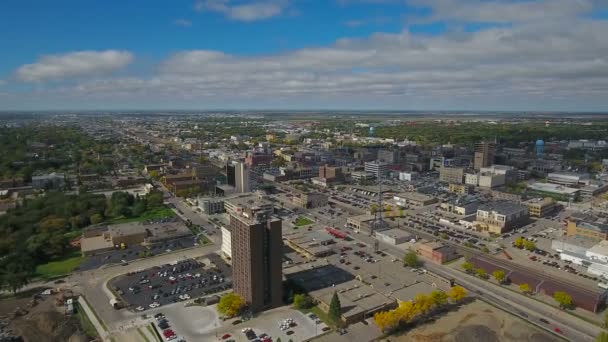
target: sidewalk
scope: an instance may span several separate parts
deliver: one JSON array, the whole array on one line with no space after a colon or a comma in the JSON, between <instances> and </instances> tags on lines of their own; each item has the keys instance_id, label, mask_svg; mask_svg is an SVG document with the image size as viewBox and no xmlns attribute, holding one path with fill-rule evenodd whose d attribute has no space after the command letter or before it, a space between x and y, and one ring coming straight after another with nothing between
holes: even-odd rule
<instances>
[{"instance_id":1,"label":"sidewalk","mask_svg":"<svg viewBox=\"0 0 608 342\"><path fill-rule=\"evenodd\" d=\"M91 322L94 326L102 340L106 341L107 339L108 341L108 333L99 321L86 301L83 296L79 296L78 298L78 302Z\"/></svg>"}]
</instances>

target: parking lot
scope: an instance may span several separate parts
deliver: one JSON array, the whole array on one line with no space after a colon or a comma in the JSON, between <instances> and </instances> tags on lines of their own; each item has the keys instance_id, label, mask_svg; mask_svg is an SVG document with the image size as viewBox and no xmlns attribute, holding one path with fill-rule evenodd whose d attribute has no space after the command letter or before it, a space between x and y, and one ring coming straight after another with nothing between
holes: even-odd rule
<instances>
[{"instance_id":1,"label":"parking lot","mask_svg":"<svg viewBox=\"0 0 608 342\"><path fill-rule=\"evenodd\" d=\"M129 262L142 257L141 253L149 252L154 255L157 255L181 249L193 247L196 242L193 236L157 243L146 247L139 245L128 246L126 249L117 249L112 251L100 253L96 255L86 257L82 264L79 266L79 270L83 271L95 269L107 264L117 264L122 262L123 260Z\"/></svg>"},{"instance_id":2,"label":"parking lot","mask_svg":"<svg viewBox=\"0 0 608 342\"><path fill-rule=\"evenodd\" d=\"M231 287L231 270L218 255L213 254L202 263L191 259L176 262L120 276L110 281L110 286L134 311L142 311L169 304L192 299L224 291Z\"/></svg>"}]
</instances>

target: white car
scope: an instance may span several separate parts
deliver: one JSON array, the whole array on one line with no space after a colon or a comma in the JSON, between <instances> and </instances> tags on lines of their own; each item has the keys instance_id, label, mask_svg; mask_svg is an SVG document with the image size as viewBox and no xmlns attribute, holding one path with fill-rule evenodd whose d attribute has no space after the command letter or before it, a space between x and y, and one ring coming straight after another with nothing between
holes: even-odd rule
<instances>
[{"instance_id":1,"label":"white car","mask_svg":"<svg viewBox=\"0 0 608 342\"><path fill-rule=\"evenodd\" d=\"M139 306L134 309L137 311L141 311L145 310L145 308L141 306Z\"/></svg>"},{"instance_id":2,"label":"white car","mask_svg":"<svg viewBox=\"0 0 608 342\"><path fill-rule=\"evenodd\" d=\"M156 302L154 302L150 304L149 307L152 308L160 307L161 306L160 303Z\"/></svg>"}]
</instances>

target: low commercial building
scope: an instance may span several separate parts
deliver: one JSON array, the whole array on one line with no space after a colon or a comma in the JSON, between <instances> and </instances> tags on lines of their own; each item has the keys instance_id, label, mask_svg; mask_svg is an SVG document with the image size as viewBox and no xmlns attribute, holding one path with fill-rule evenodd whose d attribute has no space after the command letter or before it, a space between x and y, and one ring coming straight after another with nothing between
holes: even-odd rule
<instances>
[{"instance_id":1,"label":"low commercial building","mask_svg":"<svg viewBox=\"0 0 608 342\"><path fill-rule=\"evenodd\" d=\"M322 207L328 205L328 196L322 193L316 192L312 192L308 193L303 193L295 194L292 198L292 202L297 206L308 209Z\"/></svg>"},{"instance_id":2,"label":"low commercial building","mask_svg":"<svg viewBox=\"0 0 608 342\"><path fill-rule=\"evenodd\" d=\"M403 192L405 193L400 193L394 196L395 203L400 206L409 206L407 205L419 207L430 205L436 203L437 199L431 196L415 192Z\"/></svg>"},{"instance_id":3,"label":"low commercial building","mask_svg":"<svg viewBox=\"0 0 608 342\"><path fill-rule=\"evenodd\" d=\"M480 231L497 234L501 234L524 225L527 221L529 217L528 208L525 206L509 202L491 202L493 203L483 204L477 209L476 220L475 224Z\"/></svg>"},{"instance_id":4,"label":"low commercial building","mask_svg":"<svg viewBox=\"0 0 608 342\"><path fill-rule=\"evenodd\" d=\"M455 214L459 215L464 216L472 214L476 212L479 205L479 203L474 197L462 196L455 199L450 200L446 202L441 203L440 208L445 211Z\"/></svg>"},{"instance_id":5,"label":"low commercial building","mask_svg":"<svg viewBox=\"0 0 608 342\"><path fill-rule=\"evenodd\" d=\"M127 246L138 245L148 245L192 236L191 231L179 219L166 222L149 223L137 222L111 225L92 228L84 231L81 240L81 253L86 256L101 253L116 248L123 248Z\"/></svg>"},{"instance_id":6,"label":"low commercial building","mask_svg":"<svg viewBox=\"0 0 608 342\"><path fill-rule=\"evenodd\" d=\"M349 217L347 219L347 227L352 229L356 232L369 231L369 224L376 218L372 215L364 214L365 215L360 215Z\"/></svg>"},{"instance_id":7,"label":"low commercial building","mask_svg":"<svg viewBox=\"0 0 608 342\"><path fill-rule=\"evenodd\" d=\"M484 167L480 168L480 173L482 174L503 175L506 185L517 181L517 171L514 167L505 165L499 165L495 164L488 167Z\"/></svg>"},{"instance_id":8,"label":"low commercial building","mask_svg":"<svg viewBox=\"0 0 608 342\"><path fill-rule=\"evenodd\" d=\"M333 253L331 246L334 242L333 237L324 231L321 230L317 231L300 231L293 233L284 235L284 239L289 246L309 258L313 258L322 257Z\"/></svg>"},{"instance_id":9,"label":"low commercial building","mask_svg":"<svg viewBox=\"0 0 608 342\"><path fill-rule=\"evenodd\" d=\"M416 252L424 258L434 263L438 264L442 264L449 261L453 260L459 257L459 256L456 250L453 246L444 244L442 242L436 241L431 242L422 240L416 243L415 246Z\"/></svg>"},{"instance_id":10,"label":"low commercial building","mask_svg":"<svg viewBox=\"0 0 608 342\"><path fill-rule=\"evenodd\" d=\"M578 236L600 241L608 239L608 224L607 220L591 213L574 213L567 219L566 232L568 236Z\"/></svg>"},{"instance_id":11,"label":"low commercial building","mask_svg":"<svg viewBox=\"0 0 608 342\"><path fill-rule=\"evenodd\" d=\"M449 183L448 191L453 193L462 194L469 194L473 193L473 191L474 187L472 185L464 184L455 184L451 183L450 185Z\"/></svg>"},{"instance_id":12,"label":"low commercial building","mask_svg":"<svg viewBox=\"0 0 608 342\"><path fill-rule=\"evenodd\" d=\"M532 217L538 217L538 218L547 216L553 214L557 208L557 204L552 198L548 197L546 198L533 198L523 203L527 205L529 214Z\"/></svg>"},{"instance_id":13,"label":"low commercial building","mask_svg":"<svg viewBox=\"0 0 608 342\"><path fill-rule=\"evenodd\" d=\"M567 186L577 186L586 183L590 179L590 175L587 173L563 172L552 172L547 175L547 182Z\"/></svg>"},{"instance_id":14,"label":"low commercial building","mask_svg":"<svg viewBox=\"0 0 608 342\"><path fill-rule=\"evenodd\" d=\"M218 199L205 199L199 200L199 207L205 214L210 215L224 212L224 199L220 198L216 198Z\"/></svg>"},{"instance_id":15,"label":"low commercial building","mask_svg":"<svg viewBox=\"0 0 608 342\"><path fill-rule=\"evenodd\" d=\"M501 186L505 184L506 179L504 174L483 173L479 173L479 183L478 185L483 188L493 188Z\"/></svg>"},{"instance_id":16,"label":"low commercial building","mask_svg":"<svg viewBox=\"0 0 608 342\"><path fill-rule=\"evenodd\" d=\"M407 232L403 230L399 229L387 229L389 230L380 231L375 234L377 240L393 245L401 244L411 240L412 236Z\"/></svg>"},{"instance_id":17,"label":"low commercial building","mask_svg":"<svg viewBox=\"0 0 608 342\"><path fill-rule=\"evenodd\" d=\"M541 195L545 194L554 197L556 197L561 200L567 201L571 200L574 201L580 197L580 189L575 188L571 188L566 186L554 184L536 182L538 183L528 184L528 189L533 193L537 193Z\"/></svg>"}]
</instances>

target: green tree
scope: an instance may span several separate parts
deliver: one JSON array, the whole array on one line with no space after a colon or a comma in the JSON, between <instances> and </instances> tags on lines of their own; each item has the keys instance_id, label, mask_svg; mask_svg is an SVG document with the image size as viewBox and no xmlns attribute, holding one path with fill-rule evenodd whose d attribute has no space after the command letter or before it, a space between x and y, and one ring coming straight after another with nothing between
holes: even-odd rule
<instances>
[{"instance_id":1,"label":"green tree","mask_svg":"<svg viewBox=\"0 0 608 342\"><path fill-rule=\"evenodd\" d=\"M608 342L608 333L604 331L601 331L599 335L596 337L595 342Z\"/></svg>"},{"instance_id":2,"label":"green tree","mask_svg":"<svg viewBox=\"0 0 608 342\"><path fill-rule=\"evenodd\" d=\"M503 283L506 279L506 275L504 271L500 270L497 270L493 272L492 275L496 281L497 280L499 283Z\"/></svg>"},{"instance_id":3,"label":"green tree","mask_svg":"<svg viewBox=\"0 0 608 342\"><path fill-rule=\"evenodd\" d=\"M404 256L403 260L404 266L414 267L418 267L420 265L420 261L417 254L413 251L408 251Z\"/></svg>"},{"instance_id":4,"label":"green tree","mask_svg":"<svg viewBox=\"0 0 608 342\"><path fill-rule=\"evenodd\" d=\"M98 213L94 214L90 217L91 224L96 224L100 223L104 221L104 219L102 215Z\"/></svg>"},{"instance_id":5,"label":"green tree","mask_svg":"<svg viewBox=\"0 0 608 342\"><path fill-rule=\"evenodd\" d=\"M472 273L474 269L474 265L470 262L464 262L461 266L463 270L467 272L468 273Z\"/></svg>"},{"instance_id":6,"label":"green tree","mask_svg":"<svg viewBox=\"0 0 608 342\"><path fill-rule=\"evenodd\" d=\"M244 298L235 293L228 293L220 298L217 308L220 313L224 315L229 317L233 317L237 315L244 306L245 304Z\"/></svg>"},{"instance_id":7,"label":"green tree","mask_svg":"<svg viewBox=\"0 0 608 342\"><path fill-rule=\"evenodd\" d=\"M487 278L487 274L485 270L481 268L476 268L475 271L476 275L480 278L485 279Z\"/></svg>"},{"instance_id":8,"label":"green tree","mask_svg":"<svg viewBox=\"0 0 608 342\"><path fill-rule=\"evenodd\" d=\"M328 314L329 318L334 324L338 325L341 320L341 304L337 292L334 292L333 296L330 303Z\"/></svg>"},{"instance_id":9,"label":"green tree","mask_svg":"<svg viewBox=\"0 0 608 342\"><path fill-rule=\"evenodd\" d=\"M445 292L436 290L432 291L430 297L433 304L433 305L437 307L446 304L448 300L448 296Z\"/></svg>"},{"instance_id":10,"label":"green tree","mask_svg":"<svg viewBox=\"0 0 608 342\"><path fill-rule=\"evenodd\" d=\"M536 246L534 242L533 241L525 240L524 243L524 248L529 251L534 251L536 248Z\"/></svg>"},{"instance_id":11,"label":"green tree","mask_svg":"<svg viewBox=\"0 0 608 342\"><path fill-rule=\"evenodd\" d=\"M560 308L565 309L570 308L573 306L573 302L571 296L566 293L567 292L560 291L556 291L553 296L556 302L559 304Z\"/></svg>"},{"instance_id":12,"label":"green tree","mask_svg":"<svg viewBox=\"0 0 608 342\"><path fill-rule=\"evenodd\" d=\"M293 304L296 309L307 309L311 307L313 303L312 302L312 298L309 296L305 294L295 294L293 300Z\"/></svg>"},{"instance_id":13,"label":"green tree","mask_svg":"<svg viewBox=\"0 0 608 342\"><path fill-rule=\"evenodd\" d=\"M483 248L482 246L482 252L487 254L491 252L490 251L488 247L484 246Z\"/></svg>"}]
</instances>

